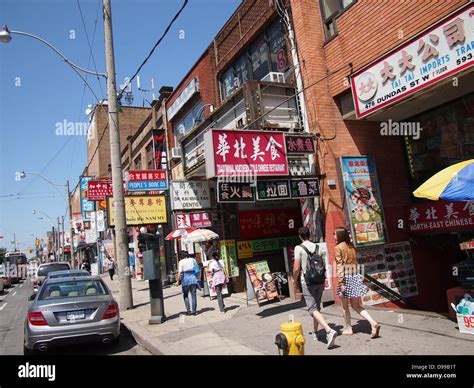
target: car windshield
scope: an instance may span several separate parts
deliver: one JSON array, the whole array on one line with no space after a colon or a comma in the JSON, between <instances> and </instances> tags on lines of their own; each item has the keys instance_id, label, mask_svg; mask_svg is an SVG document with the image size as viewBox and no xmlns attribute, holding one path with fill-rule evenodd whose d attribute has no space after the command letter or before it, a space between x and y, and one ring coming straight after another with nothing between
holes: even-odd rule
<instances>
[{"instance_id":1,"label":"car windshield","mask_svg":"<svg viewBox=\"0 0 474 388\"><path fill-rule=\"evenodd\" d=\"M38 276L46 276L49 272L65 270L69 270L70 268L68 264L61 264L57 263L59 264L55 264L40 266L40 268L38 270Z\"/></svg>"},{"instance_id":2,"label":"car windshield","mask_svg":"<svg viewBox=\"0 0 474 388\"><path fill-rule=\"evenodd\" d=\"M104 295L108 295L108 291L100 280L77 280L73 281L70 281L47 283L42 287L38 300L60 299L78 297L90 297Z\"/></svg>"},{"instance_id":3,"label":"car windshield","mask_svg":"<svg viewBox=\"0 0 474 388\"><path fill-rule=\"evenodd\" d=\"M47 276L50 278L73 277L84 276L90 276L90 274L89 273L81 272L70 272L68 273L51 273Z\"/></svg>"}]
</instances>

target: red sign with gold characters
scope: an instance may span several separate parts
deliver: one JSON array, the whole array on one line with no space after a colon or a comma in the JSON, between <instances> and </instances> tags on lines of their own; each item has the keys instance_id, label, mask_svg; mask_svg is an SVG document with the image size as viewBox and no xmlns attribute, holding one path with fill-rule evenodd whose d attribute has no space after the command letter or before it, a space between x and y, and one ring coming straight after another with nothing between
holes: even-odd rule
<instances>
[{"instance_id":1,"label":"red sign with gold characters","mask_svg":"<svg viewBox=\"0 0 474 388\"><path fill-rule=\"evenodd\" d=\"M255 175L259 176L288 175L288 169L286 145L284 134L280 132L237 130L227 130L218 129L208 131L204 135L206 158L206 174L208 178L219 176L236 176Z\"/></svg>"},{"instance_id":2,"label":"red sign with gold characters","mask_svg":"<svg viewBox=\"0 0 474 388\"><path fill-rule=\"evenodd\" d=\"M437 201L413 205L407 209L407 217L410 232L416 233L419 232L438 232L467 229L473 230L474 226L474 201Z\"/></svg>"}]
</instances>

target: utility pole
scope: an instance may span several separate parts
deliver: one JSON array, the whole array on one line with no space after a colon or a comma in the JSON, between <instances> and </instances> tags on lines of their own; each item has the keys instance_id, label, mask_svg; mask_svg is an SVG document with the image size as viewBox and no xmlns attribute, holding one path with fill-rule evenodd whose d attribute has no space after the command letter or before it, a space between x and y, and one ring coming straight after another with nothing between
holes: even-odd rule
<instances>
[{"instance_id":1,"label":"utility pole","mask_svg":"<svg viewBox=\"0 0 474 388\"><path fill-rule=\"evenodd\" d=\"M72 202L70 193L69 180L67 180L66 185L67 194L69 211L69 221L70 225L69 236L70 240L71 258L71 268L75 268L74 251L74 228L73 221L72 206Z\"/></svg>"},{"instance_id":2,"label":"utility pole","mask_svg":"<svg viewBox=\"0 0 474 388\"><path fill-rule=\"evenodd\" d=\"M113 43L112 24L111 7L110 0L103 0L103 11L107 77L108 91L108 108L110 140L111 162L113 194L115 227L116 245L116 256L119 274L119 304L121 309L124 310L133 308L133 302L129 264L128 247L128 242L126 230L126 222L125 207L123 191L123 178L122 169L119 124L116 89L114 54Z\"/></svg>"},{"instance_id":3,"label":"utility pole","mask_svg":"<svg viewBox=\"0 0 474 388\"><path fill-rule=\"evenodd\" d=\"M58 215L57 219L58 223L57 234L57 255L58 259L56 260L60 261L61 257L60 255L61 245L60 232L61 234L60 222L60 218Z\"/></svg>"},{"instance_id":4,"label":"utility pole","mask_svg":"<svg viewBox=\"0 0 474 388\"><path fill-rule=\"evenodd\" d=\"M62 252L62 261L65 261L65 229L64 220L64 216L60 216L62 217L62 234L61 238Z\"/></svg>"},{"instance_id":5,"label":"utility pole","mask_svg":"<svg viewBox=\"0 0 474 388\"><path fill-rule=\"evenodd\" d=\"M13 234L14 238L14 243L13 241L14 245L14 251L18 250L17 249L16 240L16 234L15 233Z\"/></svg>"}]
</instances>

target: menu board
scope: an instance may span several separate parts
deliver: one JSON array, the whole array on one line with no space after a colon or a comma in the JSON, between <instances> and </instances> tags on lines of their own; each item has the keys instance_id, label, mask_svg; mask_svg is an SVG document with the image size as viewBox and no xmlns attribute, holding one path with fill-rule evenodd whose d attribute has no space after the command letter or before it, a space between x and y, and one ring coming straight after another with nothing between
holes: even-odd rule
<instances>
[{"instance_id":1,"label":"menu board","mask_svg":"<svg viewBox=\"0 0 474 388\"><path fill-rule=\"evenodd\" d=\"M272 280L272 276L267 261L261 261L257 262L246 264L246 269L251 283L256 297L258 302L263 302L271 300L278 297L278 293L275 281Z\"/></svg>"},{"instance_id":2,"label":"menu board","mask_svg":"<svg viewBox=\"0 0 474 388\"><path fill-rule=\"evenodd\" d=\"M203 267L208 287L209 291L209 294L210 298L216 297L217 293L213 285L213 275L211 271L209 269L209 265L212 261L207 261L203 262L204 267ZM222 288L222 294L224 295L228 295L229 293L228 289L226 284L224 284Z\"/></svg>"},{"instance_id":3,"label":"menu board","mask_svg":"<svg viewBox=\"0 0 474 388\"><path fill-rule=\"evenodd\" d=\"M390 289L404 297L410 297L418 294L418 290L411 249L409 242L402 242L398 243L388 244L382 246L370 248L357 249L357 255L359 264L364 266L364 272ZM364 283L368 288L368 294L362 298L365 305L374 305L397 299L379 287L364 279Z\"/></svg>"}]
</instances>

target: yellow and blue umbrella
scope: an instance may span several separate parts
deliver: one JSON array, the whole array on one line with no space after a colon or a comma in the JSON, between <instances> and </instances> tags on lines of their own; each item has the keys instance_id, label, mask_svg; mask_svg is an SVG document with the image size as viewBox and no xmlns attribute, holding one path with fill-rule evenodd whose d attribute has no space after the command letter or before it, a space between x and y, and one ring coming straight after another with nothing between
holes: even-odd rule
<instances>
[{"instance_id":1,"label":"yellow and blue umbrella","mask_svg":"<svg viewBox=\"0 0 474 388\"><path fill-rule=\"evenodd\" d=\"M414 191L413 196L421 198L427 198L433 200L469 201L474 199L474 159L470 159L453 165L446 168L434 175Z\"/></svg>"}]
</instances>

